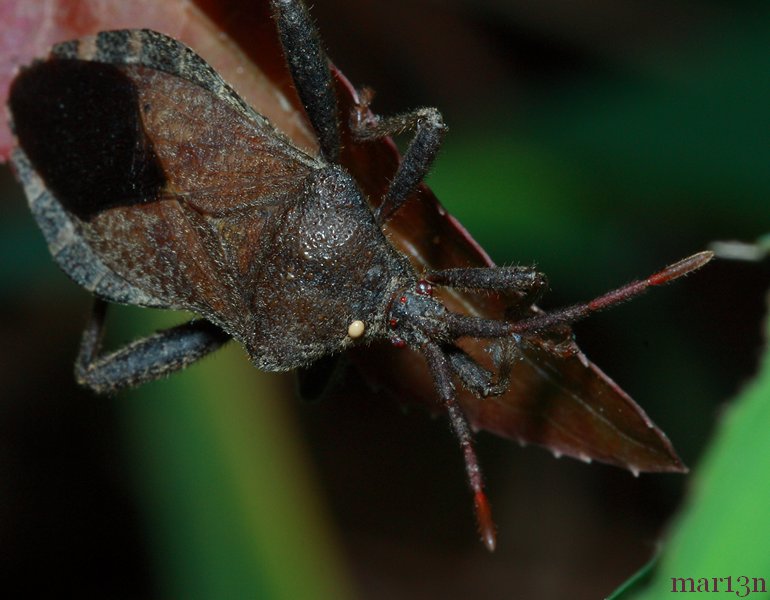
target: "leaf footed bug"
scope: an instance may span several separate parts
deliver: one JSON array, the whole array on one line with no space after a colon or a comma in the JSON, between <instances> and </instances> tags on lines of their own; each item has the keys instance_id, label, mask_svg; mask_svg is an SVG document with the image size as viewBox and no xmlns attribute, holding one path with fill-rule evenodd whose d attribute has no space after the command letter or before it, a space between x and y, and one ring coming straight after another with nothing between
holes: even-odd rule
<instances>
[{"instance_id":1,"label":"leaf footed bug","mask_svg":"<svg viewBox=\"0 0 770 600\"><path fill-rule=\"evenodd\" d=\"M429 108L386 119L369 112L371 93L364 91L351 114L339 114L329 63L304 5L298 0L271 1L291 76L321 148L317 157L300 150L243 101L196 53L173 39L149 30L111 31L54 46L48 59L24 69L13 83L9 103L17 144L12 161L52 255L65 272L97 297L76 364L76 379L97 392L109 392L162 377L198 360L232 338L242 343L257 368L280 371L322 364L347 349L382 338L422 353L463 453L482 540L490 550L495 547L495 532L468 421L457 399L456 383L482 398L504 393L519 345L699 268L712 257L706 251L584 304L548 313L534 310L501 321L452 312L432 291L437 286L515 294L529 307L545 288L545 276L528 267L453 268L418 272L382 233L382 226L395 216L428 172L446 131L439 111ZM355 142L362 144L413 128L415 134L378 208L372 210L351 174L338 163L341 149L340 118L349 120ZM99 346L108 302L190 310L203 317L104 354ZM490 371L456 343L461 337L500 340Z\"/></svg>"}]
</instances>

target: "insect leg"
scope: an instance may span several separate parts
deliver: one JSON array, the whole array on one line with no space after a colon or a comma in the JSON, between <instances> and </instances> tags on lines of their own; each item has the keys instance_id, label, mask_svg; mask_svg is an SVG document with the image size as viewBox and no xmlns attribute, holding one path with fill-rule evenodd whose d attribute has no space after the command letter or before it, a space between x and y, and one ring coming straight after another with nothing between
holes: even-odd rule
<instances>
[{"instance_id":1,"label":"insect leg","mask_svg":"<svg viewBox=\"0 0 770 600\"><path fill-rule=\"evenodd\" d=\"M94 304L93 311L82 337L80 350L75 365L75 374L77 382L99 393L108 393L157 379L183 368L222 346L231 336L206 320L196 320L165 330L135 341L122 348L107 354L100 354L107 304L104 300L97 299Z\"/></svg>"},{"instance_id":2,"label":"insect leg","mask_svg":"<svg viewBox=\"0 0 770 600\"><path fill-rule=\"evenodd\" d=\"M428 272L423 277L431 283L462 289L495 291L499 292L514 291L521 293L528 304L532 304L540 297L547 287L547 280L545 276L531 267L512 266L508 267L454 268Z\"/></svg>"},{"instance_id":3,"label":"insect leg","mask_svg":"<svg viewBox=\"0 0 770 600\"><path fill-rule=\"evenodd\" d=\"M499 369L496 381L493 374L479 364L469 355L457 346L447 346L442 348L448 359L452 369L462 382L465 388L478 397L483 398L490 396L497 396L507 391L510 382L509 377L513 361L508 343L504 343L504 347L501 349L502 355L498 363Z\"/></svg>"},{"instance_id":4,"label":"insect leg","mask_svg":"<svg viewBox=\"0 0 770 600\"><path fill-rule=\"evenodd\" d=\"M474 495L474 503L479 531L483 542L489 551L493 551L496 544L496 537L495 528L486 494L484 490L482 473L474 447L473 437L468 423L457 400L454 386L452 382L450 361L443 352L440 346L432 342L427 342L422 347L422 351L425 357L434 380L435 387L441 401L447 411L451 427L463 450L467 477L469 484Z\"/></svg>"},{"instance_id":5,"label":"insect leg","mask_svg":"<svg viewBox=\"0 0 770 600\"><path fill-rule=\"evenodd\" d=\"M278 27L281 43L296 89L310 121L319 139L322 153L326 159L333 162L337 162L341 147L336 96L332 81L328 58L322 47L319 35L304 3L300 0L271 0L273 15Z\"/></svg>"},{"instance_id":6,"label":"insect leg","mask_svg":"<svg viewBox=\"0 0 770 600\"><path fill-rule=\"evenodd\" d=\"M408 147L386 193L385 197L376 212L375 216L379 224L386 222L403 204L427 174L437 154L447 128L439 111L432 107L418 109L408 113L385 118L374 116L367 109L374 93L366 87L360 94L361 99L351 118L351 130L354 138L358 141L374 140L390 135L399 134L411 129L417 130Z\"/></svg>"}]
</instances>

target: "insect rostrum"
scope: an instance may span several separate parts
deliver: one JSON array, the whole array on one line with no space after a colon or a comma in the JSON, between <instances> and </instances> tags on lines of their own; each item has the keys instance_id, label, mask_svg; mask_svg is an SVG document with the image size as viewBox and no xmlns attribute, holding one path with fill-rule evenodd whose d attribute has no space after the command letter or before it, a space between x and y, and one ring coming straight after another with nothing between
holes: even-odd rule
<instances>
[{"instance_id":1,"label":"insect rostrum","mask_svg":"<svg viewBox=\"0 0 770 600\"><path fill-rule=\"evenodd\" d=\"M461 268L419 272L383 235L382 226L395 215L428 172L446 131L440 113L431 107L384 119L369 112L371 93L364 91L351 114L339 114L328 61L304 5L296 0L272 0L273 11L292 78L320 144L319 156L301 151L239 97L199 56L178 41L148 30L111 31L54 46L48 58L23 70L12 84L9 104L17 142L12 161L54 259L71 278L97 296L93 314L84 334L75 368L79 382L101 393L157 379L198 360L232 338L242 343L256 367L272 372L307 367L356 345L384 338L422 353L463 453L482 539L489 549L495 548L495 533L470 430L455 393L458 384L481 397L503 393L521 340L548 332L694 270L710 260L710 253L699 253L644 280L624 286L590 302L551 313L530 311L523 317L495 320L451 312L433 292L435 285L516 294L529 306L545 288L545 277L528 267ZM410 129L416 132L381 202L374 211L349 172L338 163L341 148L340 119L349 120L355 142L361 144ZM190 310L202 318L137 341L109 354L100 352L100 342L107 302ZM492 372L456 344L463 337L501 340Z\"/></svg>"}]
</instances>

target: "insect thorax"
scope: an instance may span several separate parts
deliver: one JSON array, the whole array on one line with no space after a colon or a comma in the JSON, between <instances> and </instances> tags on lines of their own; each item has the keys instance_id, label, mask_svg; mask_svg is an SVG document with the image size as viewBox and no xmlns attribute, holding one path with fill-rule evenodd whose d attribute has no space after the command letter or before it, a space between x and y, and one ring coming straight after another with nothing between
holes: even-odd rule
<instances>
[{"instance_id":1,"label":"insect thorax","mask_svg":"<svg viewBox=\"0 0 770 600\"><path fill-rule=\"evenodd\" d=\"M300 194L286 203L286 209L272 219L260 236L268 245L253 278L253 338L245 343L256 365L264 370L285 370L308 364L321 356L344 349L353 343L347 329L354 320L365 324L365 341L380 336L384 329L386 307L394 291L415 277L407 263L390 245L375 222L370 209L350 176L340 167L328 167L316 171L307 178Z\"/></svg>"}]
</instances>

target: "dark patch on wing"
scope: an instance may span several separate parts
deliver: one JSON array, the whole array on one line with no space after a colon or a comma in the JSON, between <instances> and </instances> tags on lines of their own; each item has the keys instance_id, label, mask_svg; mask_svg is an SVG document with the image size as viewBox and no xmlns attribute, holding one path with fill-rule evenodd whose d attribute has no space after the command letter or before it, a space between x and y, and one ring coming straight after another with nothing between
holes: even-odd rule
<instances>
[{"instance_id":1,"label":"dark patch on wing","mask_svg":"<svg viewBox=\"0 0 770 600\"><path fill-rule=\"evenodd\" d=\"M165 183L165 176L142 123L136 86L119 68L108 64L76 60L51 60L35 64L22 72L12 84L9 103L19 144L54 195L69 212L86 221L108 208L151 202L157 199Z\"/></svg>"}]
</instances>

